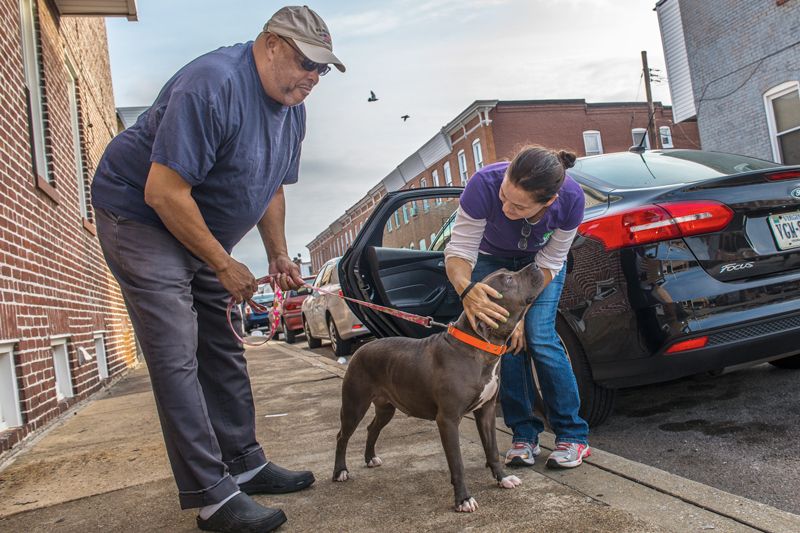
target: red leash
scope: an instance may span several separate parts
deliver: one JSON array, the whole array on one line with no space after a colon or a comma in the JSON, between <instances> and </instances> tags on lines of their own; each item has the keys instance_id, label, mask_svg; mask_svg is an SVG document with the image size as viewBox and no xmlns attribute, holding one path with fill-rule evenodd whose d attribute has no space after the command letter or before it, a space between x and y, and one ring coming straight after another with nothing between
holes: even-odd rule
<instances>
[{"instance_id":1,"label":"red leash","mask_svg":"<svg viewBox=\"0 0 800 533\"><path fill-rule=\"evenodd\" d=\"M448 325L434 321L432 317L413 314L373 303L344 296L341 290L337 293L313 287L308 284L302 285L320 293L333 295L343 299L411 322L429 328L433 326L448 328ZM242 343L251 346L260 346L271 340L277 330L277 320L279 313L276 305L273 310L274 318L269 335L260 342L250 342L241 337L232 324L231 313L235 303L232 297L227 307L227 319L231 330L236 338ZM245 301L257 313L271 312L268 308L255 302L251 298ZM273 284L273 277L268 275L256 280L259 285L265 283ZM275 288L275 294L279 303L283 299L279 288Z\"/></svg>"}]
</instances>

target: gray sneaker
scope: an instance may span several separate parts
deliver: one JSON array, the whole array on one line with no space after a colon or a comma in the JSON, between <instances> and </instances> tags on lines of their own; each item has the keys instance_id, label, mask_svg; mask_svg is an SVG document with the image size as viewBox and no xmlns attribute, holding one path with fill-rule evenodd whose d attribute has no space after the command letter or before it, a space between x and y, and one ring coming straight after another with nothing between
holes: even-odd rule
<instances>
[{"instance_id":1,"label":"gray sneaker","mask_svg":"<svg viewBox=\"0 0 800 533\"><path fill-rule=\"evenodd\" d=\"M555 449L551 453L548 458L546 464L550 468L574 468L581 464L583 459L591 455L591 450L588 444L583 444L562 442L558 442Z\"/></svg>"},{"instance_id":2,"label":"gray sneaker","mask_svg":"<svg viewBox=\"0 0 800 533\"><path fill-rule=\"evenodd\" d=\"M541 454L541 449L538 444L533 444L525 442L514 442L511 449L506 453L505 460L505 465L516 467L522 467L533 466L535 463L535 457Z\"/></svg>"}]
</instances>

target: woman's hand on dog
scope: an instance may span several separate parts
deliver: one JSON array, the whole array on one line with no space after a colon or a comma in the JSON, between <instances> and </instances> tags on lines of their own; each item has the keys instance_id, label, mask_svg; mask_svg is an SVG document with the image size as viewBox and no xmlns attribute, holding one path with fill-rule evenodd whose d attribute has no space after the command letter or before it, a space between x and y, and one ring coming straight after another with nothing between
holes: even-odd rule
<instances>
[{"instance_id":1,"label":"woman's hand on dog","mask_svg":"<svg viewBox=\"0 0 800 533\"><path fill-rule=\"evenodd\" d=\"M476 283L464 298L462 302L464 310L473 329L477 331L477 323L480 321L495 329L499 327L498 323L507 321L508 313L504 308L492 300L502 298L501 294L490 286L483 283Z\"/></svg>"},{"instance_id":2,"label":"woman's hand on dog","mask_svg":"<svg viewBox=\"0 0 800 533\"><path fill-rule=\"evenodd\" d=\"M526 349L526 342L524 332L524 319L518 322L511 335L508 342L508 353L516 354Z\"/></svg>"}]
</instances>

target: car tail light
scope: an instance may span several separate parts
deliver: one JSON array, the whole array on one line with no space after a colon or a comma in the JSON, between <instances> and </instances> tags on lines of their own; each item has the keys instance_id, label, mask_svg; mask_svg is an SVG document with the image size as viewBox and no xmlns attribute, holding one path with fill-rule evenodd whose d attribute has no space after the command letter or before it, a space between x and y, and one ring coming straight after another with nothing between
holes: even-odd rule
<instances>
[{"instance_id":1,"label":"car tail light","mask_svg":"<svg viewBox=\"0 0 800 533\"><path fill-rule=\"evenodd\" d=\"M693 201L648 205L595 219L582 223L578 230L581 235L599 240L607 250L611 250L688 236L719 231L725 228L733 218L733 211L727 206L721 203L712 201Z\"/></svg>"},{"instance_id":2,"label":"car tail light","mask_svg":"<svg viewBox=\"0 0 800 533\"><path fill-rule=\"evenodd\" d=\"M795 179L800 179L800 171L792 170L794 171L787 171L767 173L766 178L772 181L777 181Z\"/></svg>"},{"instance_id":3,"label":"car tail light","mask_svg":"<svg viewBox=\"0 0 800 533\"><path fill-rule=\"evenodd\" d=\"M297 308L298 307L297 304L291 303L286 303L284 307L285 307L285 310L293 310Z\"/></svg>"},{"instance_id":4,"label":"car tail light","mask_svg":"<svg viewBox=\"0 0 800 533\"><path fill-rule=\"evenodd\" d=\"M363 328L363 325L361 324L356 324L352 326L352 329L355 330Z\"/></svg>"},{"instance_id":5,"label":"car tail light","mask_svg":"<svg viewBox=\"0 0 800 533\"><path fill-rule=\"evenodd\" d=\"M672 354L705 347L708 341L708 337L706 336L696 338L678 342L669 347L666 351L667 354Z\"/></svg>"}]
</instances>

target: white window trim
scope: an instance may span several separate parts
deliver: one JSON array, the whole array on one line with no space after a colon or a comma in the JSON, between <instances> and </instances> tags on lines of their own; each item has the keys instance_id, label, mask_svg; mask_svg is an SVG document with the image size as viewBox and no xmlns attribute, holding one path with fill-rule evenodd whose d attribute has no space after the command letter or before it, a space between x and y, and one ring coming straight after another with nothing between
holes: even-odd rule
<instances>
[{"instance_id":1,"label":"white window trim","mask_svg":"<svg viewBox=\"0 0 800 533\"><path fill-rule=\"evenodd\" d=\"M69 365L69 354L67 344L69 335L59 335L55 336L51 336L51 347L53 354L53 359L55 379L56 395L58 401L74 396L71 371ZM60 350L63 346L63 351L64 359L60 365L58 359ZM64 365L61 369L62 378L66 378L68 386L59 378L59 366Z\"/></svg>"},{"instance_id":2,"label":"white window trim","mask_svg":"<svg viewBox=\"0 0 800 533\"><path fill-rule=\"evenodd\" d=\"M583 132L584 147L586 156L603 154L602 137L600 131L596 130L587 130ZM587 137L596 136L598 149L600 151L590 151L587 142Z\"/></svg>"},{"instance_id":3,"label":"white window trim","mask_svg":"<svg viewBox=\"0 0 800 533\"><path fill-rule=\"evenodd\" d=\"M463 149L458 152L457 157L458 166L459 170L459 174L462 186L467 183L468 177L467 164L465 151Z\"/></svg>"},{"instance_id":4,"label":"white window trim","mask_svg":"<svg viewBox=\"0 0 800 533\"><path fill-rule=\"evenodd\" d=\"M97 366L99 376L101 380L105 379L109 377L109 368L105 343L105 335L102 333L94 333L93 338L95 345L95 355ZM102 349L102 356L101 354L101 350L98 350L98 342Z\"/></svg>"},{"instance_id":5,"label":"white window trim","mask_svg":"<svg viewBox=\"0 0 800 533\"><path fill-rule=\"evenodd\" d=\"M22 426L22 417L20 407L14 356L14 347L19 339L8 340L0 341L0 431L13 427Z\"/></svg>"},{"instance_id":6,"label":"white window trim","mask_svg":"<svg viewBox=\"0 0 800 533\"><path fill-rule=\"evenodd\" d=\"M83 157L80 142L80 125L78 113L77 86L77 81L78 77L76 72L68 58L64 58L68 77L68 90L71 124L73 139L73 148L75 164L75 171L78 193L80 214L82 218L88 220L88 216L86 190L84 180L84 170Z\"/></svg>"},{"instance_id":7,"label":"white window trim","mask_svg":"<svg viewBox=\"0 0 800 533\"><path fill-rule=\"evenodd\" d=\"M636 146L640 143L636 139L636 135L643 133L645 141L644 147L647 151L651 149L650 145L650 141L647 129L643 128L634 128L631 130L632 140L632 146Z\"/></svg>"},{"instance_id":8,"label":"white window trim","mask_svg":"<svg viewBox=\"0 0 800 533\"><path fill-rule=\"evenodd\" d=\"M776 122L774 114L774 108L772 104L772 100L796 90L800 93L800 81L796 80L782 83L766 91L764 95L764 101L767 117L768 126L774 161L781 163L784 162L781 154ZM779 133L783 134L793 132L800 128L795 128Z\"/></svg>"},{"instance_id":9,"label":"white window trim","mask_svg":"<svg viewBox=\"0 0 800 533\"><path fill-rule=\"evenodd\" d=\"M31 127L33 134L33 144L31 148L34 152L35 170L38 176L46 182L50 183L50 174L45 149L44 120L44 111L41 90L41 80L39 74L40 65L35 26L34 0L20 0L20 13L22 32L22 49L25 83L28 90L31 115Z\"/></svg>"},{"instance_id":10,"label":"white window trim","mask_svg":"<svg viewBox=\"0 0 800 533\"><path fill-rule=\"evenodd\" d=\"M448 161L443 164L444 173L445 185L448 186L452 186L453 184L452 177L452 173L450 167L450 162Z\"/></svg>"},{"instance_id":11,"label":"white window trim","mask_svg":"<svg viewBox=\"0 0 800 533\"><path fill-rule=\"evenodd\" d=\"M427 239L423 238L419 240L419 250L424 251L428 250L427 249L427 245L426 240Z\"/></svg>"},{"instance_id":12,"label":"white window trim","mask_svg":"<svg viewBox=\"0 0 800 533\"><path fill-rule=\"evenodd\" d=\"M672 134L672 131L670 127L665 125L658 128L658 133L660 142L662 148L673 148L674 146ZM668 144L663 142L665 136L662 132L665 130L668 132L666 136L670 139Z\"/></svg>"},{"instance_id":13,"label":"white window trim","mask_svg":"<svg viewBox=\"0 0 800 533\"><path fill-rule=\"evenodd\" d=\"M476 172L484 167L484 162L482 154L482 149L480 139L475 139L472 143L473 154Z\"/></svg>"}]
</instances>

